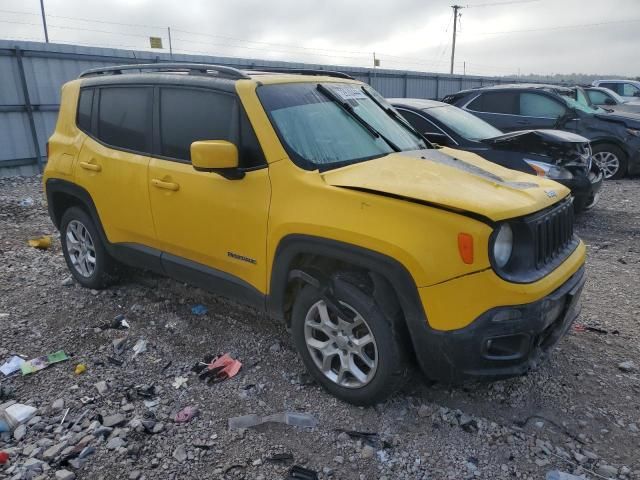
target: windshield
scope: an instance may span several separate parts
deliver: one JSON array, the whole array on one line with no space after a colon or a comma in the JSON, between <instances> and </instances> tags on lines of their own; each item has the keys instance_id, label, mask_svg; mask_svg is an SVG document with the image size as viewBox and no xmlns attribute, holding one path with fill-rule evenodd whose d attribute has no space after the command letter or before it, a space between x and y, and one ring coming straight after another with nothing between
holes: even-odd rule
<instances>
[{"instance_id":1,"label":"windshield","mask_svg":"<svg viewBox=\"0 0 640 480\"><path fill-rule=\"evenodd\" d=\"M576 89L568 93L563 92L558 92L562 98L566 101L569 107L577 109L589 114L602 113L607 113L603 108L593 106L585 94L581 89Z\"/></svg>"},{"instance_id":2,"label":"windshield","mask_svg":"<svg viewBox=\"0 0 640 480\"><path fill-rule=\"evenodd\" d=\"M477 141L496 137L504 133L483 120L457 107L448 105L426 109L425 113L440 121L449 128L464 138L473 141Z\"/></svg>"},{"instance_id":3,"label":"windshield","mask_svg":"<svg viewBox=\"0 0 640 480\"><path fill-rule=\"evenodd\" d=\"M419 135L391 116L358 85L345 83L300 83L296 84L264 85L258 88L258 95L288 153L294 162L303 168L324 170L383 156L396 151L420 150L428 147Z\"/></svg>"}]
</instances>

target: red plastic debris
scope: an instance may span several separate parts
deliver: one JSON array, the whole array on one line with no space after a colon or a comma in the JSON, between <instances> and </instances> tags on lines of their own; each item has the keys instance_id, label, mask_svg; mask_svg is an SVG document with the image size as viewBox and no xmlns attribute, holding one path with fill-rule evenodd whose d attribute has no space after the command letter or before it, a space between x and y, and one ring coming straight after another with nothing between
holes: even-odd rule
<instances>
[{"instance_id":1,"label":"red plastic debris","mask_svg":"<svg viewBox=\"0 0 640 480\"><path fill-rule=\"evenodd\" d=\"M9 461L9 454L5 452L0 452L0 464L4 465L5 464Z\"/></svg>"},{"instance_id":2,"label":"red plastic debris","mask_svg":"<svg viewBox=\"0 0 640 480\"><path fill-rule=\"evenodd\" d=\"M175 417L175 423L187 423L192 419L199 415L199 411L196 407L188 406L178 412Z\"/></svg>"}]
</instances>

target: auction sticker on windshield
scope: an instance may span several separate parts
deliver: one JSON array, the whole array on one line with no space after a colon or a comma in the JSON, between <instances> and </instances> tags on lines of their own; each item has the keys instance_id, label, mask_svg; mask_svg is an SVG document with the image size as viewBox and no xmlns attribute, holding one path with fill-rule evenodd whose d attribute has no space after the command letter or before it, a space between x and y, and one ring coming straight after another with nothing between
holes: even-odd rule
<instances>
[{"instance_id":1,"label":"auction sticker on windshield","mask_svg":"<svg viewBox=\"0 0 640 480\"><path fill-rule=\"evenodd\" d=\"M367 99L366 95L361 88L355 86L347 85L331 85L330 90L337 96L342 100L354 100Z\"/></svg>"}]
</instances>

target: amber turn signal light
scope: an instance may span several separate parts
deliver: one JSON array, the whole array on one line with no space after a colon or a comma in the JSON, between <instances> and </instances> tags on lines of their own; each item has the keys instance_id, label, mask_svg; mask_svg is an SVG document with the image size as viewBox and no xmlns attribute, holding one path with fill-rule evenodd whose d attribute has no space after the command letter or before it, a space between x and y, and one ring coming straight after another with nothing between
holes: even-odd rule
<instances>
[{"instance_id":1,"label":"amber turn signal light","mask_svg":"<svg viewBox=\"0 0 640 480\"><path fill-rule=\"evenodd\" d=\"M458 247L461 258L465 264L472 264L474 260L473 238L470 234L466 233L458 233Z\"/></svg>"}]
</instances>

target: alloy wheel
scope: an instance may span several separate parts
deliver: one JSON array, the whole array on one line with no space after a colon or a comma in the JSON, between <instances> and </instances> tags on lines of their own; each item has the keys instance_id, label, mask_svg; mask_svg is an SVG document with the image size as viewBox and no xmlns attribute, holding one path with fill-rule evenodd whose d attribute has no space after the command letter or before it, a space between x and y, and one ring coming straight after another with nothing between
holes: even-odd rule
<instances>
[{"instance_id":1,"label":"alloy wheel","mask_svg":"<svg viewBox=\"0 0 640 480\"><path fill-rule=\"evenodd\" d=\"M310 307L304 322L304 337L309 352L317 368L331 381L343 387L350 388L361 388L372 380L376 372L378 364L378 352L376 342L371 330L363 316L350 306L342 302L342 306L353 313L353 319L344 319L329 310L324 300L320 300Z\"/></svg>"},{"instance_id":2,"label":"alloy wheel","mask_svg":"<svg viewBox=\"0 0 640 480\"><path fill-rule=\"evenodd\" d=\"M593 154L593 159L596 163L602 170L606 179L610 178L615 175L618 171L620 167L620 161L617 155L611 152L602 151L604 152L598 152Z\"/></svg>"},{"instance_id":3,"label":"alloy wheel","mask_svg":"<svg viewBox=\"0 0 640 480\"><path fill-rule=\"evenodd\" d=\"M84 224L77 220L72 220L68 225L66 231L66 244L68 255L72 264L78 273L84 277L91 277L96 267L96 253L93 240L89 232Z\"/></svg>"}]
</instances>

